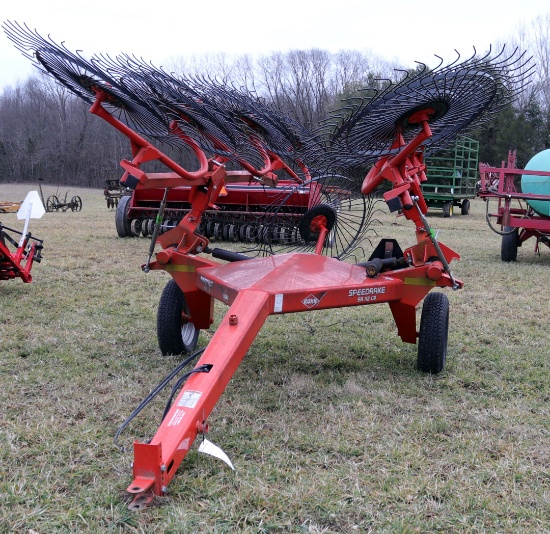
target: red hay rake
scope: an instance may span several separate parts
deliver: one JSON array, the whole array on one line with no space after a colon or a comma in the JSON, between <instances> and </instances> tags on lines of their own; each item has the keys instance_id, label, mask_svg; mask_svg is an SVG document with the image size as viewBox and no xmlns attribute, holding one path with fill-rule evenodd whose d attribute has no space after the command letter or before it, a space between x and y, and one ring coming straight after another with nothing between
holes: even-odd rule
<instances>
[{"instance_id":1,"label":"red hay rake","mask_svg":"<svg viewBox=\"0 0 550 534\"><path fill-rule=\"evenodd\" d=\"M35 262L40 263L42 256L43 240L33 237L28 230L29 218L40 218L45 211L37 192L31 192L21 204L17 213L18 219L25 219L25 225L22 232L6 226L0 222L0 280L8 280L19 278L25 283L30 283L32 279L31 270Z\"/></svg>"},{"instance_id":2,"label":"red hay rake","mask_svg":"<svg viewBox=\"0 0 550 534\"><path fill-rule=\"evenodd\" d=\"M438 241L425 216L427 209L420 186L425 179L424 151L439 148L471 125L490 118L513 99L526 81L521 55L474 58L429 70L425 69L352 100L313 134L253 97L210 80L177 78L127 55L114 59L98 55L88 62L19 25L8 23L3 28L19 49L39 66L90 104L90 110L129 138L133 158L120 162L125 172L120 183L136 191L163 191L144 271L164 270L172 276L161 296L157 327L162 353L193 352L200 330L212 326L215 299L230 307L207 346L191 355L184 364L201 355L194 368L176 381L160 427L149 443L134 442L133 480L127 491L134 496L131 509L144 508L155 495L163 495L196 438L207 433L209 415L269 315L388 303L402 341L418 345L418 369L431 373L441 373L446 362L450 304L444 292L429 292L435 288L460 289L464 284L453 276L449 264L460 256ZM259 212L244 210L263 235L242 252L210 248L205 224L223 192L238 184L253 184L274 195ZM372 194L385 180L393 187L382 195L391 212L401 211L415 226L416 243L403 251L393 239L383 239L366 261L346 262L362 244L372 213ZM161 232L161 221L173 188L188 187L188 203L178 224ZM165 141L195 155L196 169L183 168L145 138ZM165 172L146 172L144 165L153 161L164 166ZM419 330L416 324L416 307L424 300ZM227 263L215 262L208 254ZM229 170L228 163L240 169Z\"/></svg>"},{"instance_id":3,"label":"red hay rake","mask_svg":"<svg viewBox=\"0 0 550 534\"><path fill-rule=\"evenodd\" d=\"M19 278L25 283L30 283L32 280L31 270L34 262L41 262L42 241L31 236L30 232L23 236L21 233L0 223L0 280L7 280ZM19 234L23 239L18 242L12 237Z\"/></svg>"}]
</instances>

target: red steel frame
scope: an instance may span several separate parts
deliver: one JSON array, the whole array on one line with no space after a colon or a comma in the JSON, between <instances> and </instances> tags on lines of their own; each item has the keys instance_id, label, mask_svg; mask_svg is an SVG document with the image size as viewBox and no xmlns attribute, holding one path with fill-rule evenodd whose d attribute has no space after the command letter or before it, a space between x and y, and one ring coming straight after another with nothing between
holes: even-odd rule
<instances>
[{"instance_id":1,"label":"red steel frame","mask_svg":"<svg viewBox=\"0 0 550 534\"><path fill-rule=\"evenodd\" d=\"M273 201L273 195L281 192L279 188L266 186L255 182L240 184L226 184L226 190L216 203L219 207L223 204L229 207L236 206L230 213L235 213L238 206L243 206L247 209L242 213L249 213L252 206L269 206ZM138 189L133 192L133 200L128 207L127 218L138 218L145 212L157 211L164 192L163 189ZM183 204L188 205L191 188L188 186L171 189L167 197L167 204ZM286 185L290 188L298 183L293 180L278 181L278 186ZM182 208L167 207L167 210L184 213L188 211L187 206ZM213 210L214 213L220 210Z\"/></svg>"},{"instance_id":2,"label":"red steel frame","mask_svg":"<svg viewBox=\"0 0 550 534\"><path fill-rule=\"evenodd\" d=\"M19 278L25 283L30 283L32 280L31 270L35 259L39 261L41 247L42 249L41 241L37 240L29 246L29 242L31 238L30 233L26 234L24 238L13 253L5 243L6 239L11 240L4 228L6 228L0 222L0 280L5 280Z\"/></svg>"},{"instance_id":3,"label":"red steel frame","mask_svg":"<svg viewBox=\"0 0 550 534\"><path fill-rule=\"evenodd\" d=\"M138 508L145 505L156 495L163 495L195 439L207 429L207 418L269 315L333 308L388 303L402 341L415 344L417 339L416 307L432 288L439 287L462 288L462 282L453 279L448 264L459 255L435 240L424 217L427 209L419 184L426 179L421 146L432 135L428 123L430 110L408 119L423 127L417 137L407 145L399 135L392 147L402 149L396 156L381 159L365 179L362 192L367 195L385 178L394 184L384 196L388 204L402 208L404 216L416 225L417 244L403 251L408 267L392 271L385 271L374 277L367 277L364 267L343 262L320 254L328 231L322 218L314 219L319 235L315 254L291 253L221 264L199 255L207 246L209 240L196 233L202 214L213 205L224 184L250 180L253 169L237 172L224 170L223 162L215 158L207 160L193 140L187 139L202 164L200 170L194 173L187 172L107 112L100 104L106 95L98 89L97 98L90 111L101 117L128 136L132 144L133 160L120 163L126 172L121 181L136 190L190 186L191 209L176 227L158 237L157 242L162 248L146 270L164 270L171 275L185 295L193 324L200 329L209 328L213 322L214 301L219 300L230 307L197 364L208 370L189 377L151 441L134 444L133 480L127 491L134 495L133 505ZM145 173L140 168L141 163L157 158L170 169L169 173ZM263 177L277 183L268 171ZM265 167L273 168L274 164L267 162Z\"/></svg>"},{"instance_id":4,"label":"red steel frame","mask_svg":"<svg viewBox=\"0 0 550 534\"><path fill-rule=\"evenodd\" d=\"M481 186L478 196L487 202L491 198L498 199L497 213L487 215L496 219L496 223L502 227L509 227L521 229L518 235L518 239L521 244L532 237L550 233L550 218L536 213L528 206L524 207L513 207L513 202L532 200L539 201L550 201L550 195L538 195L518 192L515 187L514 178L519 175L529 175L550 176L550 172L544 171L519 169L515 167L516 157L516 151L509 151L507 162L502 162L501 167L491 167L483 163L479 164Z\"/></svg>"}]
</instances>

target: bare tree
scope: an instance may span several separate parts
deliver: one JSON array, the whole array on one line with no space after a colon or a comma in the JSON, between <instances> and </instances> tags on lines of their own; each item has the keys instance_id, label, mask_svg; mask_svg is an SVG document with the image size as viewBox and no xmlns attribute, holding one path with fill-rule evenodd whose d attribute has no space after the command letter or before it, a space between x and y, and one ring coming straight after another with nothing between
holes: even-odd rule
<instances>
[{"instance_id":1,"label":"bare tree","mask_svg":"<svg viewBox=\"0 0 550 534\"><path fill-rule=\"evenodd\" d=\"M537 64L536 83L542 106L547 110L550 109L550 13L538 16L532 23L531 46Z\"/></svg>"}]
</instances>

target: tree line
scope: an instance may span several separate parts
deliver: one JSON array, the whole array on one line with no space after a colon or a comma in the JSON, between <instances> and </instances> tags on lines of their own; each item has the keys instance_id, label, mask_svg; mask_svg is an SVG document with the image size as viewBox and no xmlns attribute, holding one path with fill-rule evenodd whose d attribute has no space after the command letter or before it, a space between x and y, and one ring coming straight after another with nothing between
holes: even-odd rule
<instances>
[{"instance_id":1,"label":"tree line","mask_svg":"<svg viewBox=\"0 0 550 534\"><path fill-rule=\"evenodd\" d=\"M103 188L107 179L120 178L121 172L119 161L130 156L130 145L128 139L105 122L89 113L89 106L47 75L38 74L14 87L6 88L0 98L0 183L18 183L42 181L47 184ZM255 58L247 55L232 57L222 54L202 56L180 61L169 68L176 73L212 78L225 84L252 92L312 130L348 97L385 79L393 79L402 66L388 62L372 53L349 50L332 53L318 49L276 52ZM550 147L550 14L536 18L530 25L518 29L518 35L509 41L506 46L523 50L534 59L535 67L532 82L518 100L472 135L480 142L479 160L497 166L507 158L508 150L517 150L517 164L520 168L535 154ZM174 158L185 166L185 155L172 154ZM172 149L163 147L169 154Z\"/></svg>"}]
</instances>

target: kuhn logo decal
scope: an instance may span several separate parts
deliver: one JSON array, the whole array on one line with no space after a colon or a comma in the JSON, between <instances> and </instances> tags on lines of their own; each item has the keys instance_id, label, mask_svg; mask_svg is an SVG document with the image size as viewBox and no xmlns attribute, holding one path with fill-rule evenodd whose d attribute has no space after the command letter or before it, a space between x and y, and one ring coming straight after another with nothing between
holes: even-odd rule
<instances>
[{"instance_id":1,"label":"kuhn logo decal","mask_svg":"<svg viewBox=\"0 0 550 534\"><path fill-rule=\"evenodd\" d=\"M326 292L316 295L311 294L301 301L308 309L318 306L324 296L325 296Z\"/></svg>"}]
</instances>

